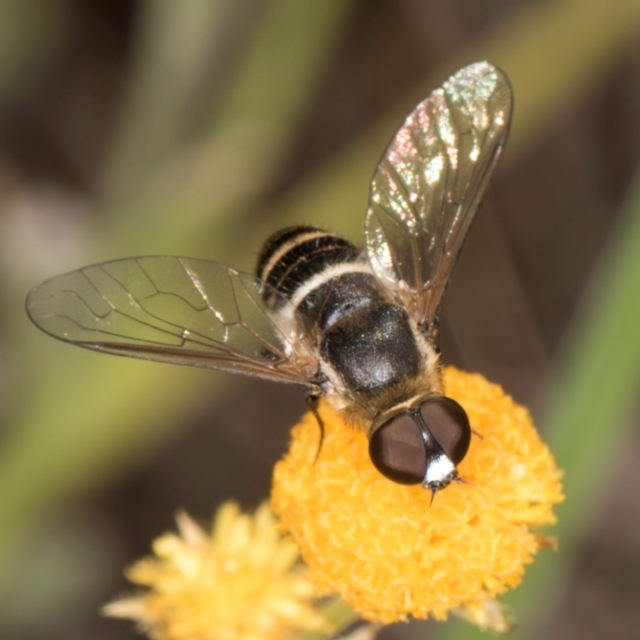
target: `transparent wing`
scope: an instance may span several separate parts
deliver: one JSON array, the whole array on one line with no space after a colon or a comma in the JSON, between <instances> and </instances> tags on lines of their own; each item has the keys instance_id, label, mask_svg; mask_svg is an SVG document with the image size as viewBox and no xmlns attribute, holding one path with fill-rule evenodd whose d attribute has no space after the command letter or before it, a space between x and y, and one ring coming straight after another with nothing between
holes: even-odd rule
<instances>
[{"instance_id":1,"label":"transparent wing","mask_svg":"<svg viewBox=\"0 0 640 640\"><path fill-rule=\"evenodd\" d=\"M486 62L479 62L466 67L456 73L415 108L405 121L386 150L373 177L365 226L368 257L378 279L422 326L431 323L469 228L508 134L513 102L510 83L502 72Z\"/></svg>"},{"instance_id":2,"label":"transparent wing","mask_svg":"<svg viewBox=\"0 0 640 640\"><path fill-rule=\"evenodd\" d=\"M317 391L313 378L318 365L295 327L279 326L269 314L261 295L262 283L251 275L237 272L217 262L166 256L157 256L119 260L87 267L49 280L31 291L27 299L27 311L33 322L45 332L55 337L90 349L138 358L237 372L298 384Z\"/></svg>"}]
</instances>

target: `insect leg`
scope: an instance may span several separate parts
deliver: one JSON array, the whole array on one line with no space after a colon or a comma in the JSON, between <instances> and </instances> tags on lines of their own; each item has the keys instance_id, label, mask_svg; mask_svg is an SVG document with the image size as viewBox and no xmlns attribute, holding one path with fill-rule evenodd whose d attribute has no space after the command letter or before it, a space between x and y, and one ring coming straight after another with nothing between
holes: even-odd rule
<instances>
[{"instance_id":1,"label":"insect leg","mask_svg":"<svg viewBox=\"0 0 640 640\"><path fill-rule=\"evenodd\" d=\"M313 414L317 421L320 431L320 438L318 447L313 463L315 465L319 457L321 450L324 438L324 424L318 410L319 396L309 395L306 398L306 402L309 409Z\"/></svg>"}]
</instances>

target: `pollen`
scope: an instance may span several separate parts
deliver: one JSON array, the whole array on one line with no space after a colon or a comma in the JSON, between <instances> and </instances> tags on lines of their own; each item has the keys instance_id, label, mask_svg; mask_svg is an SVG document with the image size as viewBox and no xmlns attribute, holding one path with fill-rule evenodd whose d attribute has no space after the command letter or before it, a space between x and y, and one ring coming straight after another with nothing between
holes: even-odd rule
<instances>
[{"instance_id":1,"label":"pollen","mask_svg":"<svg viewBox=\"0 0 640 640\"><path fill-rule=\"evenodd\" d=\"M152 640L287 640L299 637L299 632L328 631L330 627L325 619L314 607L315 589L305 576L296 545L281 535L277 521L265 503L252 515L241 514L236 504L227 502L219 511L210 535L184 513L178 515L179 534L166 534L153 543L155 556L141 560L130 568L127 575L130 581L148 588L144 593L110 603L102 611L107 615L135 620Z\"/></svg>"},{"instance_id":2,"label":"pollen","mask_svg":"<svg viewBox=\"0 0 640 640\"><path fill-rule=\"evenodd\" d=\"M467 457L456 467L463 482L451 484L439 492L431 504L431 492L420 486L399 485L383 477L370 462L365 431L347 426L338 414L325 403L319 407L325 433L319 455L320 430L314 415L308 412L293 429L289 451L275 467L271 501L275 513L300 547L302 558L309 566L311 579L323 594L338 594L366 620L385 624L415 618L445 619L449 612L461 613L479 625L499 627L486 612L500 610L494 599L520 583L526 565L532 561L539 548L550 545L539 529L555 522L552 507L563 500L560 473L549 450L540 439L527 410L515 403L500 387L475 374L465 373L450 367L444 370L445 393L465 408L474 433Z\"/></svg>"}]
</instances>

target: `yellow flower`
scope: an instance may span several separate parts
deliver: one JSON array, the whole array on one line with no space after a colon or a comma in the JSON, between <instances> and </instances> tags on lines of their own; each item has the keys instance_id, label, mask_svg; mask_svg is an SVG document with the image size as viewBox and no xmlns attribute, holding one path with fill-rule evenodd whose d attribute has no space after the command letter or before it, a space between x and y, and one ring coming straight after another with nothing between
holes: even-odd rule
<instances>
[{"instance_id":1,"label":"yellow flower","mask_svg":"<svg viewBox=\"0 0 640 640\"><path fill-rule=\"evenodd\" d=\"M128 571L128 578L133 582L150 588L146 593L111 603L103 609L107 615L137 620L150 637L156 640L282 640L298 637L297 631L327 630L329 623L311 606L316 593L311 583L305 578L303 569L297 565L298 551L294 543L280 535L277 522L265 503L252 516L240 514L237 504L227 503L219 511L210 536L183 512L177 516L180 535L167 534L156 540L153 546L156 557L141 560Z\"/></svg>"},{"instance_id":2,"label":"yellow flower","mask_svg":"<svg viewBox=\"0 0 640 640\"><path fill-rule=\"evenodd\" d=\"M367 439L363 431L346 427L339 414L324 403L319 409L324 423L324 438L318 459L319 428L313 414L307 414L293 430L289 453L275 468L271 502L275 512L300 546L302 558L309 565L311 578L322 593L337 593L366 620L388 623L413 617L443 619L453 610L480 625L498 627L506 623L494 598L520 582L525 568L539 548L549 542L535 534L535 528L555 522L551 507L563 499L559 472L547 447L541 442L527 411L483 377L446 368L444 372L445 393L465 407L474 433L469 452L457 469L467 484L453 482L431 501L431 492L419 486L398 485L382 477L369 460Z\"/></svg>"}]
</instances>

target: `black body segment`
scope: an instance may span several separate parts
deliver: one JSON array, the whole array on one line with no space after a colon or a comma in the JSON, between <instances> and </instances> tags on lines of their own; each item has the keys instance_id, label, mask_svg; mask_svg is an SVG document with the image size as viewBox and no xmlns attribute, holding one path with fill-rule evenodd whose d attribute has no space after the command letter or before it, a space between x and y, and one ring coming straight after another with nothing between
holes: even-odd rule
<instances>
[{"instance_id":1,"label":"black body segment","mask_svg":"<svg viewBox=\"0 0 640 640\"><path fill-rule=\"evenodd\" d=\"M262 279L264 269L267 264L282 247L291 241L297 239L301 234L318 231L314 227L302 225L297 225L284 228L275 232L263 243L258 260L256 270L256 275Z\"/></svg>"},{"instance_id":2,"label":"black body segment","mask_svg":"<svg viewBox=\"0 0 640 640\"><path fill-rule=\"evenodd\" d=\"M374 304L380 301L380 294L374 278L371 274L347 272L338 277L330 278L304 296L297 307L297 311L304 320L308 328L315 325L323 331L328 329L345 317L361 307Z\"/></svg>"},{"instance_id":3,"label":"black body segment","mask_svg":"<svg viewBox=\"0 0 640 640\"><path fill-rule=\"evenodd\" d=\"M352 244L339 237L312 227L300 226L285 229L275 233L266 241L261 252L257 267L257 276L274 290L289 298L311 277L321 272L328 266L356 260L361 252ZM276 308L278 302L269 300L267 295L267 300Z\"/></svg>"},{"instance_id":4,"label":"black body segment","mask_svg":"<svg viewBox=\"0 0 640 640\"><path fill-rule=\"evenodd\" d=\"M420 356L405 309L380 301L358 307L351 312L345 315L325 332L321 346L321 354L341 375L347 387L360 395L373 396L408 379L418 376L420 369Z\"/></svg>"}]
</instances>

